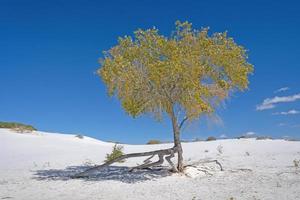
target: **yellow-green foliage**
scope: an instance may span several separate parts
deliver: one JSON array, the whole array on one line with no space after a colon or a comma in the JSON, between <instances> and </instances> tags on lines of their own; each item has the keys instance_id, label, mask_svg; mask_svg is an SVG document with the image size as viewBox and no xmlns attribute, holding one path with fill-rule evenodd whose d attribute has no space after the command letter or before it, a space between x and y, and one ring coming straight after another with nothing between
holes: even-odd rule
<instances>
[{"instance_id":1,"label":"yellow-green foliage","mask_svg":"<svg viewBox=\"0 0 300 200\"><path fill-rule=\"evenodd\" d=\"M170 37L166 37L158 33L158 29L154 28L146 30L138 30L134 32L134 37L126 36L118 39L118 45L113 47L108 51L104 53L104 58L100 60L101 68L97 71L107 86L110 95L117 95L121 102L123 107L128 113L134 117L144 113L153 113L159 118L163 112L170 114L175 106L180 107L185 113L189 120L197 119L201 114L207 114L212 113L217 105L228 96L231 91L247 89L249 83L248 76L253 70L252 65L247 62L247 57L246 50L241 46L236 44L232 38L228 37L226 32L222 33L208 34L208 29L194 30L190 23L176 21L176 31Z\"/></svg>"},{"instance_id":2,"label":"yellow-green foliage","mask_svg":"<svg viewBox=\"0 0 300 200\"><path fill-rule=\"evenodd\" d=\"M22 124L23 123L9 122L0 122L0 128L6 128L16 130L18 132L34 131L38 130L37 129L30 125Z\"/></svg>"},{"instance_id":3,"label":"yellow-green foliage","mask_svg":"<svg viewBox=\"0 0 300 200\"><path fill-rule=\"evenodd\" d=\"M123 155L124 155L123 150L123 146L122 146L115 144L113 148L111 153L110 154L106 154L106 158L105 162L111 161L112 160ZM118 161L121 163L125 162L125 160L120 160L122 161Z\"/></svg>"}]
</instances>

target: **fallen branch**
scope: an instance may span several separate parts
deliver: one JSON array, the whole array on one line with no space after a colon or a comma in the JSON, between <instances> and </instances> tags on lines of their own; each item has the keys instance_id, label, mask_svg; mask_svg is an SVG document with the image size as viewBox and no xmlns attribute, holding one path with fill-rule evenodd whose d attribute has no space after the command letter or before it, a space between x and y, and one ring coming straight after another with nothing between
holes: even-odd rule
<instances>
[{"instance_id":1,"label":"fallen branch","mask_svg":"<svg viewBox=\"0 0 300 200\"><path fill-rule=\"evenodd\" d=\"M221 171L224 171L223 167L219 161L217 160L201 160L203 161L199 161L195 163L188 165L184 166L187 167L194 167L201 164L214 162L219 166Z\"/></svg>"},{"instance_id":2,"label":"fallen branch","mask_svg":"<svg viewBox=\"0 0 300 200\"><path fill-rule=\"evenodd\" d=\"M209 169L205 168L206 169L200 168L199 167L199 166L190 165L186 165L185 167L184 165L184 168L191 167L195 168L196 170L204 173L207 175L213 176L212 175L214 174L210 173L209 174Z\"/></svg>"},{"instance_id":3,"label":"fallen branch","mask_svg":"<svg viewBox=\"0 0 300 200\"><path fill-rule=\"evenodd\" d=\"M160 165L164 162L164 157L170 165L171 166L173 171L177 171L177 169L173 163L172 164L171 158L174 157L174 153L177 153L177 149L178 148L175 147L167 149L153 151L137 153L126 154L118 157L107 162L101 165L96 166L88 169L87 170L80 173L78 173L72 176L72 178L80 178L89 177L91 173L95 172L116 162L118 162L128 158L150 156L150 157L145 160L143 164L136 167L130 169L130 171L132 171L136 169L143 169L155 166ZM151 162L150 159L154 157L154 156L158 154L159 160L155 162Z\"/></svg>"}]
</instances>

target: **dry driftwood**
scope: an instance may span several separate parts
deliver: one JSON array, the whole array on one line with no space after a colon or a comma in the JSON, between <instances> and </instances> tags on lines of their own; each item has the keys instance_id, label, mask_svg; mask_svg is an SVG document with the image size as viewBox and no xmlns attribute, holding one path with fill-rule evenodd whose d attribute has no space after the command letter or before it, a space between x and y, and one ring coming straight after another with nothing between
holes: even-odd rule
<instances>
[{"instance_id":1,"label":"dry driftwood","mask_svg":"<svg viewBox=\"0 0 300 200\"><path fill-rule=\"evenodd\" d=\"M220 162L217 160L210 160L204 159L206 160L201 160L195 163L188 165L184 166L187 167L195 167L201 164L214 162L219 166L221 171L224 171L224 169Z\"/></svg>"},{"instance_id":2,"label":"dry driftwood","mask_svg":"<svg viewBox=\"0 0 300 200\"><path fill-rule=\"evenodd\" d=\"M130 169L130 171L132 171L136 169L143 169L155 166L160 165L164 162L164 159L169 163L172 168L172 170L176 173L177 169L171 160L172 157L174 157L174 154L177 153L177 149L178 148L174 147L172 148L159 150L146 152L136 153L126 154L111 160L101 165L96 166L88 169L87 170L80 173L78 173L72 176L72 178L80 178L89 177L92 173L97 171L114 163L128 158L137 157L150 156L150 157L146 159L142 165L137 166ZM150 159L154 157L156 155L157 155L159 159L159 160L155 162L151 162Z\"/></svg>"}]
</instances>

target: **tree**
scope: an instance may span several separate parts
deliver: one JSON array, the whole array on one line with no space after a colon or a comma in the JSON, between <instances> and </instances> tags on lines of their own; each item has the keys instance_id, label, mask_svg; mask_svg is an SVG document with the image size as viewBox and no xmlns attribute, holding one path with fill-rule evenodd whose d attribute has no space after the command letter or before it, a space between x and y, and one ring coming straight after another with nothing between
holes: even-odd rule
<instances>
[{"instance_id":1,"label":"tree","mask_svg":"<svg viewBox=\"0 0 300 200\"><path fill-rule=\"evenodd\" d=\"M176 171L183 172L183 152L180 139L180 132L185 122L199 119L200 116L213 113L216 107L234 91L247 89L249 83L248 76L253 70L252 65L247 62L247 53L244 47L236 44L232 38L228 37L226 32L220 33L208 34L208 28L204 28L200 30L194 30L191 23L176 21L176 29L169 38L159 34L158 29L154 28L146 30L138 30L134 32L134 37L126 36L118 39L118 44L108 51L104 52L104 57L100 61L101 67L97 72L106 85L110 96L116 96L120 100L125 111L130 115L134 117L148 113L152 114L156 119L160 120L165 112L171 120L173 129L174 143L171 154L178 153L178 158L177 167L174 167Z\"/></svg>"}]
</instances>

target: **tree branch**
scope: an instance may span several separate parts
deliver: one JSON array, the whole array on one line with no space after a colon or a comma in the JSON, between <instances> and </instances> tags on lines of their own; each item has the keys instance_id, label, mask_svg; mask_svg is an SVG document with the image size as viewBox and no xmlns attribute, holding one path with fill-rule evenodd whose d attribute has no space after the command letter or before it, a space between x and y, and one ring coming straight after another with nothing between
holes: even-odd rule
<instances>
[{"instance_id":1,"label":"tree branch","mask_svg":"<svg viewBox=\"0 0 300 200\"><path fill-rule=\"evenodd\" d=\"M184 124L188 119L188 117L186 115L183 120L181 122L179 126L179 129L181 129Z\"/></svg>"}]
</instances>

